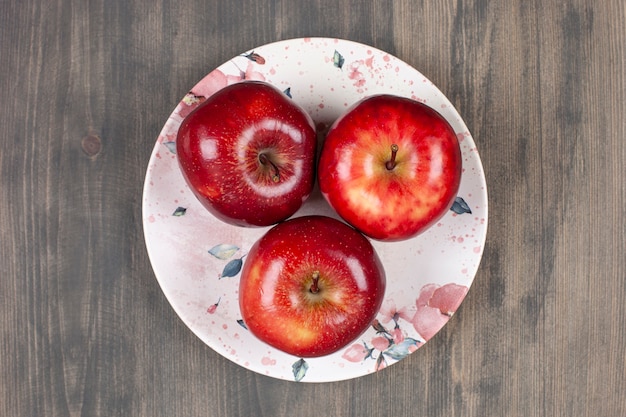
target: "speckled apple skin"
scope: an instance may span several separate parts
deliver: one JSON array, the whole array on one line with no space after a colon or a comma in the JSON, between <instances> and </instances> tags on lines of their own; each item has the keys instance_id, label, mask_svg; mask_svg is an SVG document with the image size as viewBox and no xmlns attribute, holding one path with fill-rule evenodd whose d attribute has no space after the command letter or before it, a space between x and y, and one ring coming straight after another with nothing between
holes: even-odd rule
<instances>
[{"instance_id":1,"label":"speckled apple skin","mask_svg":"<svg viewBox=\"0 0 626 417\"><path fill-rule=\"evenodd\" d=\"M325 198L343 219L368 236L382 241L396 241L411 238L425 231L445 215L453 203L460 185L462 165L460 146L455 132L446 119L427 105L408 98L384 94L365 98L341 116L329 130L321 152L318 171L320 189ZM392 148L395 144L397 150L391 167L387 164L392 161Z\"/></svg>"},{"instance_id":2,"label":"speckled apple skin","mask_svg":"<svg viewBox=\"0 0 626 417\"><path fill-rule=\"evenodd\" d=\"M288 218L298 210L311 193L314 184L315 156L317 143L315 129L311 118L304 110L285 94L268 83L260 81L246 81L228 86L208 98L184 119L178 131L176 146L179 164L185 179L196 196L206 209L222 221L239 226L268 226ZM258 160L262 152L273 161L264 165Z\"/></svg>"},{"instance_id":3,"label":"speckled apple skin","mask_svg":"<svg viewBox=\"0 0 626 417\"><path fill-rule=\"evenodd\" d=\"M351 227L335 219L324 216L303 216L281 223L271 229L252 246L245 262L240 279L239 300L244 323L253 334L266 343L284 352L301 357L317 357L334 353L356 339L371 325L380 308L384 296L386 280L383 266L375 250L367 238ZM315 293L311 291L315 275L319 276Z\"/></svg>"}]
</instances>

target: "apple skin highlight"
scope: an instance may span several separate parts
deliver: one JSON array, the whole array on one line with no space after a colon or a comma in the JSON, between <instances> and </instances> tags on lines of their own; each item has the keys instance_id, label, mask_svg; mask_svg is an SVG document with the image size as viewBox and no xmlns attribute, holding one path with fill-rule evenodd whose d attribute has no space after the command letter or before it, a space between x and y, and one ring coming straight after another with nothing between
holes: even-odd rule
<instances>
[{"instance_id":1,"label":"apple skin highlight","mask_svg":"<svg viewBox=\"0 0 626 417\"><path fill-rule=\"evenodd\" d=\"M243 320L247 327L257 338L282 351L300 357L317 357L331 354L344 347L363 333L371 324L379 310L385 293L386 279L382 263L368 239L353 228L338 220L322 216L306 216L288 220L273 227L253 245L246 258L240 281L239 302Z\"/></svg>"},{"instance_id":2,"label":"apple skin highlight","mask_svg":"<svg viewBox=\"0 0 626 417\"><path fill-rule=\"evenodd\" d=\"M318 180L322 194L331 206L344 220L369 237L383 241L395 241L404 240L420 234L437 222L451 207L459 189L462 169L462 160L459 142L452 127L439 113L424 104L411 99L388 95L379 95L366 98L354 105L331 126L322 148L318 165Z\"/></svg>"},{"instance_id":3,"label":"apple skin highlight","mask_svg":"<svg viewBox=\"0 0 626 417\"><path fill-rule=\"evenodd\" d=\"M202 205L217 218L227 223L239 226L267 226L275 224L293 215L302 205L312 191L315 179L316 133L312 119L304 110L282 92L268 83L257 81L244 81L226 87L209 97L183 120L177 134L176 147L178 162L185 180Z\"/></svg>"}]
</instances>

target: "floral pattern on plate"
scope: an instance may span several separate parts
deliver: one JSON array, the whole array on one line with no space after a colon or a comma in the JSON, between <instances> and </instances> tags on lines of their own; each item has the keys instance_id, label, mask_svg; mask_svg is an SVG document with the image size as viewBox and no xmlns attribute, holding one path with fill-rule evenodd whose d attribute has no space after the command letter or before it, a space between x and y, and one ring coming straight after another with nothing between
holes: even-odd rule
<instances>
[{"instance_id":1,"label":"floral pattern on plate","mask_svg":"<svg viewBox=\"0 0 626 417\"><path fill-rule=\"evenodd\" d=\"M307 382L339 381L378 371L408 356L434 336L458 308L470 287L480 263L487 230L487 191L481 163L473 138L454 107L430 81L415 69L384 51L346 40L322 38L305 38L284 41L257 47L234 57L211 72L190 89L171 114L158 137L148 165L143 194L143 224L148 253L159 284L173 308L187 326L202 340L219 354L252 371L280 379ZM193 196L179 171L175 150L176 134L182 120L209 96L225 86L243 80L264 80L276 86L305 108L315 121L320 137L338 116L363 97L381 93L401 95L426 103L441 113L457 132L463 155L463 175L459 194L449 213L430 229L418 237L402 242L372 242L382 260L387 276L387 290L382 308L372 326L357 340L334 354L319 358L299 358L288 355L262 343L252 336L241 320L238 303L238 278L248 250L269 228L242 228L228 225L212 217ZM318 214L338 218L316 189L295 216Z\"/></svg>"}]
</instances>

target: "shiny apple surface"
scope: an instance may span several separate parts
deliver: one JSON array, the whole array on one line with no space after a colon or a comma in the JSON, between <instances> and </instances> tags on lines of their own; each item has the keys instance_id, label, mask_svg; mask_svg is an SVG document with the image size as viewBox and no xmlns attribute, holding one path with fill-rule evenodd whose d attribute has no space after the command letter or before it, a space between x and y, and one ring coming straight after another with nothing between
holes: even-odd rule
<instances>
[{"instance_id":1,"label":"shiny apple surface","mask_svg":"<svg viewBox=\"0 0 626 417\"><path fill-rule=\"evenodd\" d=\"M422 233L446 214L456 198L461 178L462 163L460 146L455 132L446 119L427 105L408 98L390 95L377 95L366 98L342 115L332 126L326 137L319 161L318 174L321 191L332 207L349 223L372 238L388 241L404 240Z\"/></svg>"},{"instance_id":2,"label":"shiny apple surface","mask_svg":"<svg viewBox=\"0 0 626 417\"><path fill-rule=\"evenodd\" d=\"M294 214L311 193L314 181L314 162L317 143L315 130L311 118L288 96L270 84L259 81L243 81L225 87L205 100L184 119L178 131L176 146L179 164L186 180L199 201L215 216L223 221L240 226L267 226L283 220Z\"/></svg>"},{"instance_id":3,"label":"shiny apple surface","mask_svg":"<svg viewBox=\"0 0 626 417\"><path fill-rule=\"evenodd\" d=\"M283 222L272 228L251 247L240 277L239 300L243 321L249 330L261 340L282 351L300 357L316 357L331 354L353 341L371 325L380 308L385 290L385 273L380 260L369 240L350 226L333 218L322 216L303 216Z\"/></svg>"}]
</instances>

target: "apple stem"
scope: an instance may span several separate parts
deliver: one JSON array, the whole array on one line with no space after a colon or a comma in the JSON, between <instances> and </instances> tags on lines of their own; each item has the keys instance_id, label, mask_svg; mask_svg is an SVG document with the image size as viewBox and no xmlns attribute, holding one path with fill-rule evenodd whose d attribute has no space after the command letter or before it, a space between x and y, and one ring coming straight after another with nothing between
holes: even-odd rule
<instances>
[{"instance_id":1,"label":"apple stem","mask_svg":"<svg viewBox=\"0 0 626 417\"><path fill-rule=\"evenodd\" d=\"M396 159L396 155L398 151L398 145L392 143L391 148L391 155L390 160L385 163L385 165L386 169L391 171L395 168L396 164L395 159Z\"/></svg>"},{"instance_id":2,"label":"apple stem","mask_svg":"<svg viewBox=\"0 0 626 417\"><path fill-rule=\"evenodd\" d=\"M309 291L314 294L318 292L319 292L318 282L319 280L319 271L314 271L312 274L312 283Z\"/></svg>"},{"instance_id":3,"label":"apple stem","mask_svg":"<svg viewBox=\"0 0 626 417\"><path fill-rule=\"evenodd\" d=\"M271 161L265 153L260 153L258 157L260 163L265 166L269 164L272 168L273 168L274 172L272 176L272 180L277 183L280 179L279 170L277 166Z\"/></svg>"}]
</instances>

